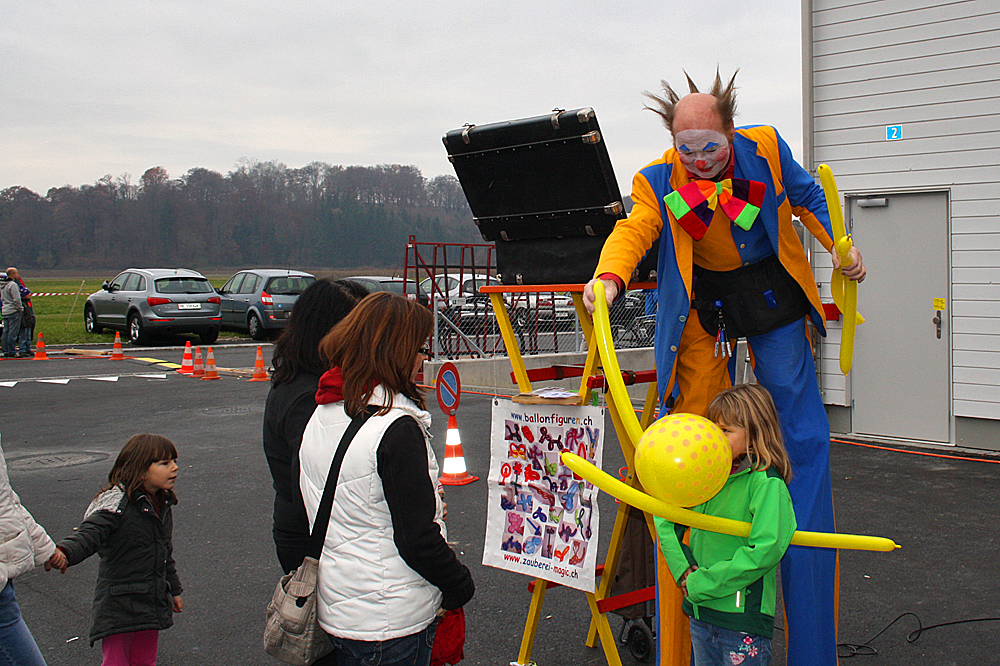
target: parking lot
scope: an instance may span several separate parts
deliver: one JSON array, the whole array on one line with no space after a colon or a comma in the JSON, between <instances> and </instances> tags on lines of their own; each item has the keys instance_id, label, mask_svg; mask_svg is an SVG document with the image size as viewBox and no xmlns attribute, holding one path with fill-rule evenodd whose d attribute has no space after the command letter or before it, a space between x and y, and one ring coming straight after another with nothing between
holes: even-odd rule
<instances>
[{"instance_id":1,"label":"parking lot","mask_svg":"<svg viewBox=\"0 0 1000 666\"><path fill-rule=\"evenodd\" d=\"M135 432L155 432L171 438L179 449L178 505L175 509L175 555L184 587L185 610L160 638L160 663L181 666L197 664L276 664L260 650L264 609L279 573L270 536L272 490L259 439L267 382L247 382L257 345L237 343L215 347L215 358L223 376L220 381L201 381L180 375L155 361L180 364L182 348L127 349L128 361L64 357L51 350L52 361L0 361L0 390L4 407L0 432L13 486L36 519L58 540L80 523L84 509L100 487L120 447ZM905 637L918 626L912 616L906 617L872 642L879 654L863 658L862 664L991 664L1000 652L1000 638L995 630L1000 582L994 564L1000 533L996 520L998 460L961 451L933 452L897 447L905 452L834 443L832 458L838 525L841 531L889 536L904 547L894 553L841 552L840 640L864 644L902 613L914 612L924 625L985 618L993 621L960 624L927 631L912 644ZM506 664L516 659L529 599L526 577L481 566L488 478L467 486L447 488L449 536L477 581L477 595L469 605L465 664ZM97 561L95 557L61 575L37 569L15 581L22 610L50 666L74 666L100 663L99 647L89 648L87 637ZM589 616L583 594L562 588L548 593L532 658L542 666L606 663L601 650L583 647ZM485 477L489 463L490 399L485 395L465 394L458 417L467 464L472 473ZM617 504L601 494L601 548L605 550ZM609 431L603 468L615 474L623 462L614 435ZM436 452L443 459L446 422L431 397ZM784 664L778 632L774 665Z\"/></svg>"}]
</instances>

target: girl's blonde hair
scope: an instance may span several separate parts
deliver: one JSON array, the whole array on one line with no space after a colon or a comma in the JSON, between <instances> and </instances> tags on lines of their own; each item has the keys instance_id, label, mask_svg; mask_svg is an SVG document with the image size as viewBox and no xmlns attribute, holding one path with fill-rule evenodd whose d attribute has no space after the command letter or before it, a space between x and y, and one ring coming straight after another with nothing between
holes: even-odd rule
<instances>
[{"instance_id":1,"label":"girl's blonde hair","mask_svg":"<svg viewBox=\"0 0 1000 666\"><path fill-rule=\"evenodd\" d=\"M774 467L787 484L792 478L792 467L784 445L775 405L769 391L758 385L741 384L722 391L711 402L707 411L707 418L715 423L744 428L746 432L747 451L752 454L751 459L755 469L762 470Z\"/></svg>"},{"instance_id":2,"label":"girl's blonde hair","mask_svg":"<svg viewBox=\"0 0 1000 666\"><path fill-rule=\"evenodd\" d=\"M102 489L103 492L117 486L129 496L142 486L149 468L153 463L165 460L177 460L177 452L173 443L164 436L149 434L138 434L130 438L119 454L108 476L108 481ZM172 490L158 491L164 495L161 499L169 496L175 498Z\"/></svg>"}]
</instances>

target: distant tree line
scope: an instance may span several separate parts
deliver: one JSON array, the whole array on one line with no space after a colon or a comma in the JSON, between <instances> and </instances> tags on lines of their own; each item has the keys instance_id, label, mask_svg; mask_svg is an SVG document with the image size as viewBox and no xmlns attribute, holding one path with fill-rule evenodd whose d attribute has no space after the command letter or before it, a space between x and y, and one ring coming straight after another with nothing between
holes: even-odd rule
<instances>
[{"instance_id":1,"label":"distant tree line","mask_svg":"<svg viewBox=\"0 0 1000 666\"><path fill-rule=\"evenodd\" d=\"M295 169L276 162L244 161L226 175L198 167L173 180L162 167L149 168L134 185L129 175L106 176L92 185L52 188L43 196L17 185L0 191L0 261L28 268L123 268L127 265L202 267L278 266L329 267L379 266L394 267L402 263L407 236L414 233L419 241L481 242L458 179L447 174L427 180L414 165L338 166L317 162Z\"/></svg>"}]
</instances>

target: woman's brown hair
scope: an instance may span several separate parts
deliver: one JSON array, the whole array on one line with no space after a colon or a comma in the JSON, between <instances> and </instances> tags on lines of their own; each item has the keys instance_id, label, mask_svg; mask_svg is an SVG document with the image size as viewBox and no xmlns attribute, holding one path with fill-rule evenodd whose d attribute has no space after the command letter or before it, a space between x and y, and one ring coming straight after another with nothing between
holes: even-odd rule
<instances>
[{"instance_id":1,"label":"woman's brown hair","mask_svg":"<svg viewBox=\"0 0 1000 666\"><path fill-rule=\"evenodd\" d=\"M707 411L707 418L715 423L744 428L746 432L747 451L752 454L751 458L755 469L763 470L773 466L787 484L792 478L792 467L784 446L777 411L771 395L766 389L758 385L741 384L722 391L711 402Z\"/></svg>"},{"instance_id":2,"label":"woman's brown hair","mask_svg":"<svg viewBox=\"0 0 1000 666\"><path fill-rule=\"evenodd\" d=\"M152 434L137 434L130 438L119 454L108 476L108 483L102 488L102 492L118 486L129 496L142 486L150 465L159 461L177 459L177 452L173 443L165 437ZM173 490L159 491L164 497L173 495Z\"/></svg>"},{"instance_id":3,"label":"woman's brown hair","mask_svg":"<svg viewBox=\"0 0 1000 666\"><path fill-rule=\"evenodd\" d=\"M433 329L433 315L427 308L407 298L386 292L376 292L362 299L354 309L324 337L320 345L321 352L332 367L340 367L343 378L343 392L346 412L353 417L361 413L373 395L376 385L381 384L387 395L377 414L386 414L391 407L393 396L398 393L412 400L421 408L425 407L423 393L411 378L418 351L425 344Z\"/></svg>"}]
</instances>

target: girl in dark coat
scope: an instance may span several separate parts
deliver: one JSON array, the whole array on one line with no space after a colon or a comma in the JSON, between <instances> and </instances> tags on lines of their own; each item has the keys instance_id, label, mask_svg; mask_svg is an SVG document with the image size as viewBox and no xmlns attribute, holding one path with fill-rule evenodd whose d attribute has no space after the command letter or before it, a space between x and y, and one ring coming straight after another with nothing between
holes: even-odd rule
<instances>
[{"instance_id":1,"label":"girl in dark coat","mask_svg":"<svg viewBox=\"0 0 1000 666\"><path fill-rule=\"evenodd\" d=\"M91 645L102 639L103 666L155 666L159 631L172 626L172 614L183 609L182 590L172 555L172 506L177 500L173 490L178 468L176 448L168 439L159 435L141 434L132 437L121 451L109 475L107 484L88 507L82 524L77 531L57 544L68 565L77 564L97 552L101 556L93 608L93 623L90 634Z\"/></svg>"}]
</instances>

